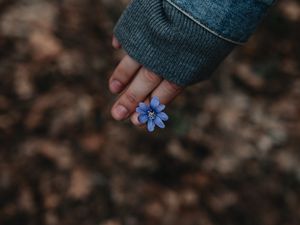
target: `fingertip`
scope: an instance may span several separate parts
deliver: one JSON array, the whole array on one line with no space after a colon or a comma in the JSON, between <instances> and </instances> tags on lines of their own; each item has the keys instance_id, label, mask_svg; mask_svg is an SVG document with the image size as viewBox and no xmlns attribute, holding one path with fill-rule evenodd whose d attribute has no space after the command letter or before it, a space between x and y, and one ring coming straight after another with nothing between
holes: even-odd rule
<instances>
[{"instance_id":1,"label":"fingertip","mask_svg":"<svg viewBox=\"0 0 300 225\"><path fill-rule=\"evenodd\" d=\"M115 111L114 107L113 106L110 113L113 119L118 121L121 120Z\"/></svg>"},{"instance_id":2,"label":"fingertip","mask_svg":"<svg viewBox=\"0 0 300 225\"><path fill-rule=\"evenodd\" d=\"M120 61L120 62L113 72L109 79L108 85L110 90L113 94L117 94L122 92L128 84L133 78L140 67L140 64L127 55ZM116 81L115 83L113 82Z\"/></svg>"},{"instance_id":3,"label":"fingertip","mask_svg":"<svg viewBox=\"0 0 300 225\"><path fill-rule=\"evenodd\" d=\"M116 80L110 80L109 83L109 87L110 91L114 94L118 94L119 93L123 90L123 86L124 86L120 81Z\"/></svg>"},{"instance_id":4,"label":"fingertip","mask_svg":"<svg viewBox=\"0 0 300 225\"><path fill-rule=\"evenodd\" d=\"M139 114L135 113L130 117L130 119L133 125L137 126L141 126L142 125L139 121L138 119L138 115Z\"/></svg>"},{"instance_id":5,"label":"fingertip","mask_svg":"<svg viewBox=\"0 0 300 225\"><path fill-rule=\"evenodd\" d=\"M120 104L116 104L118 105L114 105L111 110L111 114L114 119L118 121L123 120L127 118L128 118L129 114L129 110L124 106Z\"/></svg>"}]
</instances>

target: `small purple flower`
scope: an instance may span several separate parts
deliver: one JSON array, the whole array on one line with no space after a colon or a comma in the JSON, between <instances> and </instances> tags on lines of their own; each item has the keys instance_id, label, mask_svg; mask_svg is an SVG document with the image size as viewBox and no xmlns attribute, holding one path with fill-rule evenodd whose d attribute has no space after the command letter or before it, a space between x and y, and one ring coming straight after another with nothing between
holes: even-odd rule
<instances>
[{"instance_id":1,"label":"small purple flower","mask_svg":"<svg viewBox=\"0 0 300 225\"><path fill-rule=\"evenodd\" d=\"M136 112L139 113L138 119L141 124L143 124L147 123L147 128L149 132L153 132L155 128L155 125L161 128L165 128L165 125L163 121L167 121L168 119L168 115L162 111L165 109L165 105L161 104L158 97L153 97L151 100L150 105L148 105L142 102L138 104L140 105L136 108Z\"/></svg>"}]
</instances>

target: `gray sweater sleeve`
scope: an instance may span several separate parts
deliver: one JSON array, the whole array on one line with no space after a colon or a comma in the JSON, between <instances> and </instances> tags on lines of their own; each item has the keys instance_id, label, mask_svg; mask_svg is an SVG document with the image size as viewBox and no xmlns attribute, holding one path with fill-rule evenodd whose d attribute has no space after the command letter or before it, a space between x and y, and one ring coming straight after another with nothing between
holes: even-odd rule
<instances>
[{"instance_id":1,"label":"gray sweater sleeve","mask_svg":"<svg viewBox=\"0 0 300 225\"><path fill-rule=\"evenodd\" d=\"M129 55L151 71L164 78L179 85L184 86L208 79L219 64L232 50L239 42L233 40L225 37L217 31L211 30L209 26L204 26L196 19L194 19L192 12L186 11L176 4L168 0L133 0L129 5L120 18L114 29L114 34L121 44L123 48ZM212 17L213 19L214 15L206 15L206 18Z\"/></svg>"}]
</instances>

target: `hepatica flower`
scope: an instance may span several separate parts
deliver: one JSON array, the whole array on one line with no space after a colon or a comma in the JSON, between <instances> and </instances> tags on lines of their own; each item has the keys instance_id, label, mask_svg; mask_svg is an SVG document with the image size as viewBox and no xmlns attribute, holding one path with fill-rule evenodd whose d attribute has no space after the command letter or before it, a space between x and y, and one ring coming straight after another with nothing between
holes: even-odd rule
<instances>
[{"instance_id":1,"label":"hepatica flower","mask_svg":"<svg viewBox=\"0 0 300 225\"><path fill-rule=\"evenodd\" d=\"M138 104L140 105L136 108L136 112L139 114L138 119L141 124L146 124L147 122L147 128L149 132L153 132L155 128L155 126L157 126L161 128L165 128L165 125L163 121L167 121L168 119L168 115L162 111L165 109L165 105L161 104L158 97L153 97L151 100L150 105L148 105L142 102Z\"/></svg>"}]
</instances>

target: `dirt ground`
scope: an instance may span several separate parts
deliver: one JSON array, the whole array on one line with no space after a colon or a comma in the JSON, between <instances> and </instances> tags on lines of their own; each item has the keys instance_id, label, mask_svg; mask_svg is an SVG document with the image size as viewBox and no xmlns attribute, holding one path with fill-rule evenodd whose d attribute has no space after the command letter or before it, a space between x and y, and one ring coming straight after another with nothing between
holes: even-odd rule
<instances>
[{"instance_id":1,"label":"dirt ground","mask_svg":"<svg viewBox=\"0 0 300 225\"><path fill-rule=\"evenodd\" d=\"M0 0L0 225L220 225L299 225L300 215L300 0L282 0L272 9L257 32L245 46L237 48L218 69L212 80L188 88L167 110L171 118L166 129L150 134L143 129L136 128L128 122L117 122L110 119L109 110L115 97L108 92L107 80L123 54L113 50L110 43L113 27L126 4L125 0Z\"/></svg>"}]
</instances>

